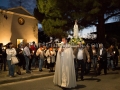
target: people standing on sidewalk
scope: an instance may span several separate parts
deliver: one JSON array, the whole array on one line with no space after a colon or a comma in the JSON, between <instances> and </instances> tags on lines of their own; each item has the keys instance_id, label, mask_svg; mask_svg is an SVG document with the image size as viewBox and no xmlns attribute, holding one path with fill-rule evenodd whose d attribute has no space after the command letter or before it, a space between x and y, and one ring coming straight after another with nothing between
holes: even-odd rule
<instances>
[{"instance_id":1,"label":"people standing on sidewalk","mask_svg":"<svg viewBox=\"0 0 120 90\"><path fill-rule=\"evenodd\" d=\"M11 60L12 56L16 56L16 51L14 47L13 49L13 45L11 41L9 44L8 42L8 45L6 46L8 46L6 50L7 58L8 67L9 71L9 75L10 77L14 77L14 75L15 65L13 64L11 64Z\"/></svg>"},{"instance_id":2,"label":"people standing on sidewalk","mask_svg":"<svg viewBox=\"0 0 120 90\"><path fill-rule=\"evenodd\" d=\"M49 65L48 67L47 58L45 54L44 63L44 68L47 68L48 70ZM45 46L43 46L44 50L44 53L47 53L45 52L49 49Z\"/></svg>"},{"instance_id":3,"label":"people standing on sidewalk","mask_svg":"<svg viewBox=\"0 0 120 90\"><path fill-rule=\"evenodd\" d=\"M101 70L104 69L104 75L108 74L107 73L107 53L106 48L104 48L102 43L99 44L98 55L98 64L99 62L98 75L102 74L101 73Z\"/></svg>"},{"instance_id":4,"label":"people standing on sidewalk","mask_svg":"<svg viewBox=\"0 0 120 90\"><path fill-rule=\"evenodd\" d=\"M0 71L2 71L3 61L3 53L2 49L3 45L4 44L0 43Z\"/></svg>"},{"instance_id":5,"label":"people standing on sidewalk","mask_svg":"<svg viewBox=\"0 0 120 90\"><path fill-rule=\"evenodd\" d=\"M72 88L76 87L76 77L75 72L74 59L73 50L70 45L69 43L68 45L67 38L62 38L62 44L59 49L57 54L57 58L55 68L55 72L54 76L53 81L55 85L58 85L64 88Z\"/></svg>"},{"instance_id":6,"label":"people standing on sidewalk","mask_svg":"<svg viewBox=\"0 0 120 90\"><path fill-rule=\"evenodd\" d=\"M23 53L23 49L19 44L17 50L16 48L17 54L18 55L16 55L19 61L18 65L17 63L16 66L16 73L19 75L21 75L21 68L23 65L23 61L25 61L25 59Z\"/></svg>"},{"instance_id":7,"label":"people standing on sidewalk","mask_svg":"<svg viewBox=\"0 0 120 90\"><path fill-rule=\"evenodd\" d=\"M29 62L31 58L31 55L29 47L29 43L26 43L24 48L23 51L26 63L26 73L31 73L29 69Z\"/></svg>"},{"instance_id":8,"label":"people standing on sidewalk","mask_svg":"<svg viewBox=\"0 0 120 90\"><path fill-rule=\"evenodd\" d=\"M32 43L32 45L30 45L31 57L29 67L30 71L32 66L33 67L36 68L37 67L36 64L37 60L36 56L37 46L34 40Z\"/></svg>"},{"instance_id":9,"label":"people standing on sidewalk","mask_svg":"<svg viewBox=\"0 0 120 90\"><path fill-rule=\"evenodd\" d=\"M55 58L56 54L55 49L54 51L52 47L51 47L46 51L45 55L47 58L47 62L49 66L50 71L48 72L53 72L55 70L53 70L55 62Z\"/></svg>"},{"instance_id":10,"label":"people standing on sidewalk","mask_svg":"<svg viewBox=\"0 0 120 90\"><path fill-rule=\"evenodd\" d=\"M118 62L119 52L115 45L113 43L110 47L112 48L112 53L114 66L116 68L118 66Z\"/></svg>"},{"instance_id":11,"label":"people standing on sidewalk","mask_svg":"<svg viewBox=\"0 0 120 90\"><path fill-rule=\"evenodd\" d=\"M114 61L113 55L113 51L111 47L111 46L107 48L107 69L109 70L111 67L113 71L115 70Z\"/></svg>"},{"instance_id":12,"label":"people standing on sidewalk","mask_svg":"<svg viewBox=\"0 0 120 90\"><path fill-rule=\"evenodd\" d=\"M97 74L97 49L95 45L96 44L92 44L91 49L92 47L92 56L91 60L92 64L95 74Z\"/></svg>"},{"instance_id":13,"label":"people standing on sidewalk","mask_svg":"<svg viewBox=\"0 0 120 90\"><path fill-rule=\"evenodd\" d=\"M6 49L6 45L2 47L4 48L2 49L3 53L2 55L3 57L2 56L3 60L3 68L5 72L7 69L6 70L7 66L6 68L7 64L7 58Z\"/></svg>"},{"instance_id":14,"label":"people standing on sidewalk","mask_svg":"<svg viewBox=\"0 0 120 90\"><path fill-rule=\"evenodd\" d=\"M85 74L89 74L90 73L91 65L91 60L93 55L92 51L91 44L88 43L85 48L86 48L89 54L90 58L90 62L86 62L88 61L86 59L85 66Z\"/></svg>"},{"instance_id":15,"label":"people standing on sidewalk","mask_svg":"<svg viewBox=\"0 0 120 90\"><path fill-rule=\"evenodd\" d=\"M31 48L29 48L31 57L29 61L29 66L28 66L30 71L32 71L32 70L31 67L32 69L32 64L34 56L34 51L31 50Z\"/></svg>"},{"instance_id":16,"label":"people standing on sidewalk","mask_svg":"<svg viewBox=\"0 0 120 90\"><path fill-rule=\"evenodd\" d=\"M79 69L81 65L81 71L80 78L83 82L84 78L83 75L84 77L85 65L86 63L90 63L90 56L88 51L86 47L83 47L81 42L79 42L78 45L79 46L74 49L74 55L77 62L76 76L76 80L78 80L78 78L79 72L78 74L79 70Z\"/></svg>"},{"instance_id":17,"label":"people standing on sidewalk","mask_svg":"<svg viewBox=\"0 0 120 90\"><path fill-rule=\"evenodd\" d=\"M43 71L42 67L43 69L43 64L45 56L44 50L43 46L39 46L41 47L37 50L36 55L37 56L39 57L39 71L42 72Z\"/></svg>"}]
</instances>

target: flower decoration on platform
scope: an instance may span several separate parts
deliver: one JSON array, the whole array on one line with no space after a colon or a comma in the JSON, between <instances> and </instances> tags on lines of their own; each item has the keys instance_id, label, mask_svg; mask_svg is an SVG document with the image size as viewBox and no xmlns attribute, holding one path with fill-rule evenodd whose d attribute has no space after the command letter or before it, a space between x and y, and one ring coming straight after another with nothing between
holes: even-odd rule
<instances>
[{"instance_id":1,"label":"flower decoration on platform","mask_svg":"<svg viewBox=\"0 0 120 90\"><path fill-rule=\"evenodd\" d=\"M82 42L82 44L85 44L85 41L81 38L71 38L69 42L69 44L74 45L76 45L80 42Z\"/></svg>"}]
</instances>

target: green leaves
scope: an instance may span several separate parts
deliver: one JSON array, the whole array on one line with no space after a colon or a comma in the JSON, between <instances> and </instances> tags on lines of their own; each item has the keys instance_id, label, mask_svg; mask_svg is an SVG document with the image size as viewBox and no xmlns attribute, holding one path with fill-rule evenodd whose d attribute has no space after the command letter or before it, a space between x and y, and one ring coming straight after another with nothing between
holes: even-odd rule
<instances>
[{"instance_id":1,"label":"green leaves","mask_svg":"<svg viewBox=\"0 0 120 90\"><path fill-rule=\"evenodd\" d=\"M94 15L95 14L99 13L100 9L101 8L95 7L97 8L93 8L89 13Z\"/></svg>"},{"instance_id":2,"label":"green leaves","mask_svg":"<svg viewBox=\"0 0 120 90\"><path fill-rule=\"evenodd\" d=\"M52 1L54 0L38 0L37 4L39 11L40 12L45 14L47 18L48 17L61 17L59 10L57 8L56 3L57 5L57 0Z\"/></svg>"},{"instance_id":3,"label":"green leaves","mask_svg":"<svg viewBox=\"0 0 120 90\"><path fill-rule=\"evenodd\" d=\"M49 36L58 37L59 38L67 34L66 33L66 32L63 31L62 27L65 23L66 25L66 21L57 19L56 20L50 19L44 19L42 23L44 32Z\"/></svg>"},{"instance_id":4,"label":"green leaves","mask_svg":"<svg viewBox=\"0 0 120 90\"><path fill-rule=\"evenodd\" d=\"M78 20L78 25L81 26L85 26L94 25L98 24L98 25L100 29L96 28L99 30L104 30L104 27L103 27L106 20L107 20L112 17L119 15L120 9L120 0L37 0L37 6L39 10L40 15L39 18L42 24L43 28L43 29L47 35L51 36L60 37L66 33L65 31L67 31L73 28L75 18L76 19ZM99 26L99 24L102 25L102 26ZM100 31L103 32L105 31ZM61 36L60 35L61 33Z\"/></svg>"}]
</instances>

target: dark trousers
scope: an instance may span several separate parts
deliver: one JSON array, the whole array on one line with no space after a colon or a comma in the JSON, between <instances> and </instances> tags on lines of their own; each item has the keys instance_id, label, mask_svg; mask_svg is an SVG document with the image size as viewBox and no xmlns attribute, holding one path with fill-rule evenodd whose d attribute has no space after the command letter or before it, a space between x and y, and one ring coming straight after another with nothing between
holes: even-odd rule
<instances>
[{"instance_id":1,"label":"dark trousers","mask_svg":"<svg viewBox=\"0 0 120 90\"><path fill-rule=\"evenodd\" d=\"M117 65L118 67L118 56L114 57L114 61L115 69Z\"/></svg>"},{"instance_id":2,"label":"dark trousers","mask_svg":"<svg viewBox=\"0 0 120 90\"><path fill-rule=\"evenodd\" d=\"M84 68L85 64L83 60L77 60L77 64L76 73L76 79L78 79L78 75L80 75L80 78L83 79L83 78L85 67ZM81 73L80 74L78 73L80 66L81 68Z\"/></svg>"},{"instance_id":3,"label":"dark trousers","mask_svg":"<svg viewBox=\"0 0 120 90\"><path fill-rule=\"evenodd\" d=\"M47 68L47 60L44 60L44 68Z\"/></svg>"},{"instance_id":4,"label":"dark trousers","mask_svg":"<svg viewBox=\"0 0 120 90\"><path fill-rule=\"evenodd\" d=\"M29 62L29 70L31 70L32 60L34 58L31 58Z\"/></svg>"},{"instance_id":5,"label":"dark trousers","mask_svg":"<svg viewBox=\"0 0 120 90\"><path fill-rule=\"evenodd\" d=\"M98 72L98 74L101 74L101 70L104 69L104 74L107 74L107 60L102 60L102 58L99 62L98 60L99 65Z\"/></svg>"},{"instance_id":6,"label":"dark trousers","mask_svg":"<svg viewBox=\"0 0 120 90\"><path fill-rule=\"evenodd\" d=\"M23 69L24 71L26 67L26 63L25 58L22 63L23 65Z\"/></svg>"},{"instance_id":7,"label":"dark trousers","mask_svg":"<svg viewBox=\"0 0 120 90\"><path fill-rule=\"evenodd\" d=\"M49 64L48 65L51 73L52 71L53 73L53 70L55 63L51 63Z\"/></svg>"},{"instance_id":8,"label":"dark trousers","mask_svg":"<svg viewBox=\"0 0 120 90\"><path fill-rule=\"evenodd\" d=\"M4 71L6 71L6 65L7 61L6 58L3 58L3 59Z\"/></svg>"},{"instance_id":9,"label":"dark trousers","mask_svg":"<svg viewBox=\"0 0 120 90\"><path fill-rule=\"evenodd\" d=\"M89 62L85 62L85 74L88 74L90 72L91 66L91 62L87 63Z\"/></svg>"},{"instance_id":10,"label":"dark trousers","mask_svg":"<svg viewBox=\"0 0 120 90\"><path fill-rule=\"evenodd\" d=\"M2 70L3 69L3 65L4 67L4 71L6 71L6 65L7 61L6 58L1 58L0 61L1 59L0 64L0 70Z\"/></svg>"}]
</instances>

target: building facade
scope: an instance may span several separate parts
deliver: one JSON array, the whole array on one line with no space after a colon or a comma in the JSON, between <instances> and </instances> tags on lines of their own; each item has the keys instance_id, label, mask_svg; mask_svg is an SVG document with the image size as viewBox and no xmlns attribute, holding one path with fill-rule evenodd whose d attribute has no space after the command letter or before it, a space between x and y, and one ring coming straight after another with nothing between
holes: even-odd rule
<instances>
[{"instance_id":1,"label":"building facade","mask_svg":"<svg viewBox=\"0 0 120 90\"><path fill-rule=\"evenodd\" d=\"M22 42L23 43L36 41L34 42L38 43L38 20L22 7L21 6L19 7L13 8L5 10L0 9L0 43L3 43L4 45L8 43L9 42L13 42L14 45L16 45Z\"/></svg>"}]
</instances>

